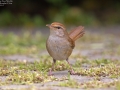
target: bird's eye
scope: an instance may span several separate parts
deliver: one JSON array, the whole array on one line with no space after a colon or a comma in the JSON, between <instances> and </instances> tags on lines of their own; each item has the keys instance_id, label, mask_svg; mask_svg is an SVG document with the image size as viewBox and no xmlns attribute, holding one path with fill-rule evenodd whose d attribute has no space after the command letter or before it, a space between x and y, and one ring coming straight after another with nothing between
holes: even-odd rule
<instances>
[{"instance_id":1,"label":"bird's eye","mask_svg":"<svg viewBox=\"0 0 120 90\"><path fill-rule=\"evenodd\" d=\"M55 28L60 29L62 27L57 27Z\"/></svg>"}]
</instances>

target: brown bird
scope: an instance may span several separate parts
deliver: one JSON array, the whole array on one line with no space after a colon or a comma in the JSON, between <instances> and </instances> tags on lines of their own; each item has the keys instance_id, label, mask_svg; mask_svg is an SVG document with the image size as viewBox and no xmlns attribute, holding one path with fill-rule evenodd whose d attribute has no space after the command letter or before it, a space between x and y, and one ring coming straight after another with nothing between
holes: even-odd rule
<instances>
[{"instance_id":1,"label":"brown bird","mask_svg":"<svg viewBox=\"0 0 120 90\"><path fill-rule=\"evenodd\" d=\"M53 24L47 24L46 27L47 25L50 29L50 34L47 40L46 45L47 50L50 55L53 59L53 63L52 67L49 72L49 75L52 75L51 71L54 69L54 65L57 59L58 60L66 60L70 66L70 74L75 74L75 73L68 61L68 59L72 52L75 46L75 41L79 38L83 36L84 32L83 28L84 30L84 27L83 26L79 26L71 31L70 33L67 32L65 26L63 24L56 22L51 23Z\"/></svg>"}]
</instances>

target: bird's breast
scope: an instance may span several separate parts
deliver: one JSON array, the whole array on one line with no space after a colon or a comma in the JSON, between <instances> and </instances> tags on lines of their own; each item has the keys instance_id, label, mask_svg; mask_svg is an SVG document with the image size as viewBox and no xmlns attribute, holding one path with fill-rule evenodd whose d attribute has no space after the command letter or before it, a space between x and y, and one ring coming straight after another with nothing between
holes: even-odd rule
<instances>
[{"instance_id":1,"label":"bird's breast","mask_svg":"<svg viewBox=\"0 0 120 90\"><path fill-rule=\"evenodd\" d=\"M64 38L59 37L55 37L49 36L49 37L46 44L48 52L54 59L59 60L64 60L68 58L72 52L72 49L70 44L71 44L69 41Z\"/></svg>"}]
</instances>

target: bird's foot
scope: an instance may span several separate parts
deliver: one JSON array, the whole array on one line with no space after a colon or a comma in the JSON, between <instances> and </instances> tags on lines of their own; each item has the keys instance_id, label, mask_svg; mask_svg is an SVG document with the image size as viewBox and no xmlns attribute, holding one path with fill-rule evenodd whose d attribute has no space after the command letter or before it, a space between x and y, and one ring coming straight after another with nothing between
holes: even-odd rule
<instances>
[{"instance_id":1,"label":"bird's foot","mask_svg":"<svg viewBox=\"0 0 120 90\"><path fill-rule=\"evenodd\" d=\"M74 70L73 69L68 71L71 75L75 75L76 74Z\"/></svg>"},{"instance_id":2,"label":"bird's foot","mask_svg":"<svg viewBox=\"0 0 120 90\"><path fill-rule=\"evenodd\" d=\"M50 67L48 74L48 76L53 76L52 71L52 69Z\"/></svg>"}]
</instances>

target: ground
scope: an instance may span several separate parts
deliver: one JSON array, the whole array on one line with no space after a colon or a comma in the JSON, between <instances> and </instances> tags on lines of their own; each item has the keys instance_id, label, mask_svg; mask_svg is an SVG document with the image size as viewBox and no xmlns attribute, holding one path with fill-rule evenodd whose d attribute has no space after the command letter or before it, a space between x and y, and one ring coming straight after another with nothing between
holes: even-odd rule
<instances>
[{"instance_id":1,"label":"ground","mask_svg":"<svg viewBox=\"0 0 120 90\"><path fill-rule=\"evenodd\" d=\"M0 85L0 89L4 90L15 89L29 90L27 89L34 90L59 90L63 89L68 90L75 90L79 89L80 90L89 89L94 90L119 90L120 88L120 55L120 27L118 26L114 26L109 27L85 27L85 36L80 39L76 41L76 46L72 54L69 58L69 61L75 71L76 75L70 75L68 71L69 71L70 68L66 61L57 61L55 68L53 72L53 76L49 76L47 75L48 71L52 64L52 59L47 52L45 48L45 42L48 36L49 30L46 29L48 28L43 28L37 29L33 31L32 30L24 31L24 29L20 29L23 31L19 31L15 29L7 28L1 29L0 40L1 41L0 46L0 72L0 81L1 81Z\"/></svg>"}]
</instances>

